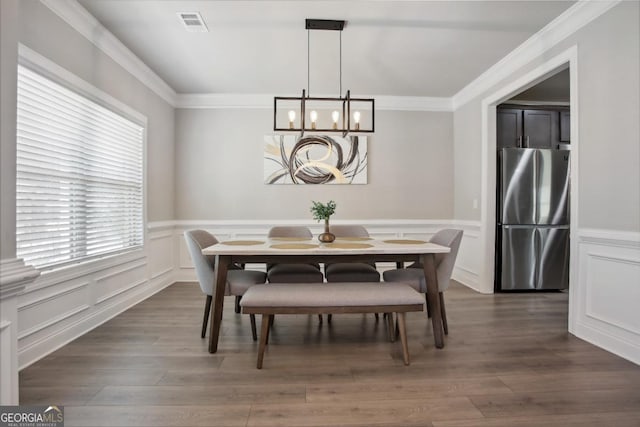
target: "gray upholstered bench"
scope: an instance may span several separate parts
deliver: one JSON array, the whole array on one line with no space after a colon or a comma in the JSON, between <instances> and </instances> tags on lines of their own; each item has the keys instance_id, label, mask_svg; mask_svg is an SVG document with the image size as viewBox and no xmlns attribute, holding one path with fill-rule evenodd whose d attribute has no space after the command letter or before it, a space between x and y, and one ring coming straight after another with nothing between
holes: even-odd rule
<instances>
[{"instance_id":1,"label":"gray upholstered bench","mask_svg":"<svg viewBox=\"0 0 640 427\"><path fill-rule=\"evenodd\" d=\"M424 302L422 295L410 286L402 283L383 284L369 283L328 283L322 284L290 283L288 284L268 284L264 286L255 286L248 289L241 299L242 312L246 314L262 314L262 324L257 364L259 370L262 366L264 353L268 340L270 328L274 314L327 314L350 313L397 313L398 325L403 350L404 364L409 365L409 358L405 322L405 313L411 311L422 311ZM388 316L391 340L394 336L392 316Z\"/></svg>"}]
</instances>

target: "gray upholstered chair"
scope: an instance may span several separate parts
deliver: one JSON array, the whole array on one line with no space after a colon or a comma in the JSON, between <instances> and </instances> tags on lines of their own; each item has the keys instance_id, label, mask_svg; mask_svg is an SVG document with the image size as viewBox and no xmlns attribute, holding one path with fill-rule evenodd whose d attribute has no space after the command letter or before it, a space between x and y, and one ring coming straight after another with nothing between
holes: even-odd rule
<instances>
[{"instance_id":1,"label":"gray upholstered chair","mask_svg":"<svg viewBox=\"0 0 640 427\"><path fill-rule=\"evenodd\" d=\"M320 283L324 282L324 277L318 263L308 264L267 264L267 278L270 283ZM307 227L301 226L277 226L271 228L268 234L269 238L312 239L313 235Z\"/></svg>"},{"instance_id":2,"label":"gray upholstered chair","mask_svg":"<svg viewBox=\"0 0 640 427\"><path fill-rule=\"evenodd\" d=\"M463 230L449 229L444 229L437 232L430 240L430 242L450 248L450 252L445 254L435 254L435 260L441 310L444 332L448 335L448 328L443 293L449 286L453 269L463 234ZM427 289L422 264L415 263L406 268L396 269L383 272L383 279L387 282L403 282L409 284L420 292L426 294ZM427 310L429 313L431 309L427 301Z\"/></svg>"},{"instance_id":3,"label":"gray upholstered chair","mask_svg":"<svg viewBox=\"0 0 640 427\"><path fill-rule=\"evenodd\" d=\"M202 291L206 296L205 308L201 336L203 339L205 337L212 300L215 280L215 257L211 256L206 256L202 254L202 249L218 243L218 240L208 232L204 230L188 230L184 232L185 240L195 268L197 277ZM227 275L227 282L225 290L225 295L236 295L236 312L239 313L238 309L240 300L243 294L253 285L262 284L266 283L266 273L258 271L244 270L241 266L233 265L229 267ZM253 340L257 340L255 317L254 315L250 315Z\"/></svg>"},{"instance_id":4,"label":"gray upholstered chair","mask_svg":"<svg viewBox=\"0 0 640 427\"><path fill-rule=\"evenodd\" d=\"M293 263L291 264L284 263L282 264L267 264L267 276L269 283L324 283L324 276L318 263L304 264ZM311 240L314 236L307 227L301 226L274 226L269 231L268 238L295 239ZM319 321L323 321L322 315L318 315Z\"/></svg>"},{"instance_id":5,"label":"gray upholstered chair","mask_svg":"<svg viewBox=\"0 0 640 427\"><path fill-rule=\"evenodd\" d=\"M367 263L363 262L346 262L342 263L335 263L325 264L325 275L327 282L380 282L380 274L377 270L374 262ZM338 238L350 238L368 238L369 234L365 227L358 225L330 225L330 231Z\"/></svg>"}]
</instances>

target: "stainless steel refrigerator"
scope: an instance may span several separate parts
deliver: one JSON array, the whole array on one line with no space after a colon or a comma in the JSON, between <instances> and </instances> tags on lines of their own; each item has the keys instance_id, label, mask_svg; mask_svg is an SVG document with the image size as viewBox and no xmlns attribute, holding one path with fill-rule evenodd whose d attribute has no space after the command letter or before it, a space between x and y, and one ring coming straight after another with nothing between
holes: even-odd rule
<instances>
[{"instance_id":1,"label":"stainless steel refrigerator","mask_svg":"<svg viewBox=\"0 0 640 427\"><path fill-rule=\"evenodd\" d=\"M570 181L569 164L570 152L566 150L534 149L523 148L504 148L498 152L498 189L496 256L496 289L505 291L516 290L540 290L567 289L569 280L569 189Z\"/></svg>"}]
</instances>

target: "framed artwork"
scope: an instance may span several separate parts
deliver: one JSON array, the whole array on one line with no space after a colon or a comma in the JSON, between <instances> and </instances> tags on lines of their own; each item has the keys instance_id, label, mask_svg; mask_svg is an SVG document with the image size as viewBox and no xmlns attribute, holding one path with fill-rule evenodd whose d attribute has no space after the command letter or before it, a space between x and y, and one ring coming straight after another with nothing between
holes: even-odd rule
<instances>
[{"instance_id":1,"label":"framed artwork","mask_svg":"<svg viewBox=\"0 0 640 427\"><path fill-rule=\"evenodd\" d=\"M277 134L264 136L264 179L266 184L367 184L367 141L365 136L350 136L304 135L306 136Z\"/></svg>"}]
</instances>

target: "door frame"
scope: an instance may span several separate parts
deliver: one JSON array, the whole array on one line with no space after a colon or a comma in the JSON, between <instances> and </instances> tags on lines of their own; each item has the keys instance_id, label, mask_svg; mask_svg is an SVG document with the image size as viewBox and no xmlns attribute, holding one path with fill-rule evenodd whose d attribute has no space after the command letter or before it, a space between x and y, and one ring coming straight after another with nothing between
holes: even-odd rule
<instances>
[{"instance_id":1,"label":"door frame","mask_svg":"<svg viewBox=\"0 0 640 427\"><path fill-rule=\"evenodd\" d=\"M517 94L535 85L561 70L569 68L570 72L571 149L570 172L570 251L569 274L569 305L568 328L569 332L575 331L576 313L574 305L577 300L577 275L578 271L577 256L577 242L579 195L578 187L579 139L578 126L579 120L578 97L578 46L574 45L561 53L545 61L540 65L482 99L481 104L481 133L482 141L481 178L481 241L480 254L482 258L480 276L480 281L484 286L484 292L493 293L495 266L496 177L496 154L497 140L496 125L497 117L496 112L497 106Z\"/></svg>"}]
</instances>

